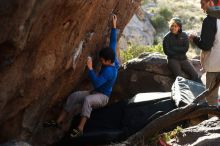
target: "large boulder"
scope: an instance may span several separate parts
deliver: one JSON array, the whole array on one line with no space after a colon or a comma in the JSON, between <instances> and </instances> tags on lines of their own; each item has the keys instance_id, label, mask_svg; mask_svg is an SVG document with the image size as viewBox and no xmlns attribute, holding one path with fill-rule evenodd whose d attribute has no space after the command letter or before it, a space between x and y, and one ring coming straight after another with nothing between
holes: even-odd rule
<instances>
[{"instance_id":1,"label":"large boulder","mask_svg":"<svg viewBox=\"0 0 220 146\"><path fill-rule=\"evenodd\" d=\"M206 120L195 126L190 127L182 130L177 136L169 141L169 144L177 146L187 145L194 146L218 146L220 142L220 133L219 135L220 129L220 121L218 117L213 117L207 120Z\"/></svg>"},{"instance_id":2,"label":"large boulder","mask_svg":"<svg viewBox=\"0 0 220 146\"><path fill-rule=\"evenodd\" d=\"M140 0L111 0L107 1L93 0L57 0L53 1L49 0L2 0L0 3L0 13L1 17L0 28L0 97L0 143L12 139L21 139L35 145L43 145L46 143L52 143L56 137L52 137L56 132L47 133L47 130L41 129L41 121L51 118L55 118L61 104L72 90L76 88L83 78L86 66L85 63L88 55L97 56L99 49L108 44L108 39L111 26L111 14L114 13L118 15L118 27L122 32L125 26L133 15L135 10L139 7ZM46 136L40 136L43 132Z\"/></svg>"},{"instance_id":3,"label":"large boulder","mask_svg":"<svg viewBox=\"0 0 220 146\"><path fill-rule=\"evenodd\" d=\"M140 6L132 18L130 22L127 24L124 30L120 39L120 48L122 49L126 49L130 43L138 45L152 45L154 42L154 37L156 33L156 32L150 21L150 19L147 12L145 12Z\"/></svg>"},{"instance_id":4,"label":"large boulder","mask_svg":"<svg viewBox=\"0 0 220 146\"><path fill-rule=\"evenodd\" d=\"M158 53L147 53L147 52L142 54L137 58L131 60L122 65L120 69L119 70L118 79L114 88L112 97L112 101L118 100L125 97L130 98L134 96L134 95L138 93L149 92L169 92L171 91L171 87L175 79L172 75L172 74L168 67L167 63L167 59L165 55ZM201 74L200 70L200 65L199 60L193 59L195 60L191 60L192 63L195 67L198 73ZM187 75L183 77L187 78Z\"/></svg>"},{"instance_id":5,"label":"large boulder","mask_svg":"<svg viewBox=\"0 0 220 146\"><path fill-rule=\"evenodd\" d=\"M8 142L0 145L3 146L32 146L27 143L22 141L18 141L18 142L14 140Z\"/></svg>"}]
</instances>

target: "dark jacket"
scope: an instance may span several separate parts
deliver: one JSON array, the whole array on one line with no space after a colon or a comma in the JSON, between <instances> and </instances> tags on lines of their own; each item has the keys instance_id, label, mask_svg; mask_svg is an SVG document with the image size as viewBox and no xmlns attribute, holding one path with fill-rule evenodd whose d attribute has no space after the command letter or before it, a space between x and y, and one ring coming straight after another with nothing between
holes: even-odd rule
<instances>
[{"instance_id":1,"label":"dark jacket","mask_svg":"<svg viewBox=\"0 0 220 146\"><path fill-rule=\"evenodd\" d=\"M168 59L172 59L183 60L187 59L186 54L186 53L188 50L189 46L189 42L187 34L184 32L182 32L178 34L174 34L170 32L168 32L165 36L163 40L163 50L166 55L167 55Z\"/></svg>"},{"instance_id":2,"label":"dark jacket","mask_svg":"<svg viewBox=\"0 0 220 146\"><path fill-rule=\"evenodd\" d=\"M199 37L195 37L193 40L194 43L201 49L205 51L207 51L211 50L212 47L215 39L215 37L217 30L217 26L216 24L217 18L209 16L208 14L207 16L203 21L201 33L201 36Z\"/></svg>"}]
</instances>

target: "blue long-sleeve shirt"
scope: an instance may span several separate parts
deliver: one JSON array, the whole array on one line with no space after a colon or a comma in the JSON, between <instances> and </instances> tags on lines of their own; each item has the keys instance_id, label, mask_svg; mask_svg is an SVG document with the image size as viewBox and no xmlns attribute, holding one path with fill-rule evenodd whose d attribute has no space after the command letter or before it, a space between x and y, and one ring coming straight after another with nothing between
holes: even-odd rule
<instances>
[{"instance_id":1,"label":"blue long-sleeve shirt","mask_svg":"<svg viewBox=\"0 0 220 146\"><path fill-rule=\"evenodd\" d=\"M108 96L109 97L112 91L112 88L116 80L119 66L119 64L116 53L117 43L117 30L114 28L112 28L111 33L110 39L110 43L109 47L112 48L115 54L114 66L102 66L102 67L97 77L96 72L95 74L94 70L89 70L88 74L90 78L95 89L95 91L102 93Z\"/></svg>"}]
</instances>

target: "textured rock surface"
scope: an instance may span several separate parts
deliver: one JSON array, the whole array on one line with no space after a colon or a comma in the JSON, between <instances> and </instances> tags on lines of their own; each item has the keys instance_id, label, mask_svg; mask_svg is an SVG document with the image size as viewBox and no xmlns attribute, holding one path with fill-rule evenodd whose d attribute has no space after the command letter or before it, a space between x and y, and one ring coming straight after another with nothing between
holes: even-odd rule
<instances>
[{"instance_id":1,"label":"textured rock surface","mask_svg":"<svg viewBox=\"0 0 220 146\"><path fill-rule=\"evenodd\" d=\"M220 126L220 121L218 117L214 117L210 119L205 121L195 126L191 127L185 129L179 133L175 139L173 139L170 141L171 145L180 146L184 145L197 146L216 146L220 145Z\"/></svg>"},{"instance_id":2,"label":"textured rock surface","mask_svg":"<svg viewBox=\"0 0 220 146\"><path fill-rule=\"evenodd\" d=\"M27 143L22 141L16 142L18 141L12 141L8 142L0 145L3 146L32 146Z\"/></svg>"},{"instance_id":3,"label":"textured rock surface","mask_svg":"<svg viewBox=\"0 0 220 146\"><path fill-rule=\"evenodd\" d=\"M174 82L174 79L169 69L168 69L166 56L158 53L144 53L137 58L131 60L126 63L120 68L118 76L118 79L115 86L113 94L113 100L116 100L116 97L133 97L135 94L143 92L166 92L171 90L172 83ZM193 64L196 68L198 72L200 72L199 70L200 66L198 60L191 60Z\"/></svg>"},{"instance_id":4,"label":"textured rock surface","mask_svg":"<svg viewBox=\"0 0 220 146\"><path fill-rule=\"evenodd\" d=\"M131 21L127 24L122 34L122 36L120 39L120 48L122 49L126 49L128 44L130 43L138 45L152 45L154 41L154 36L156 32L154 28L150 22L147 12L146 12L140 7L136 12L136 14L132 17Z\"/></svg>"},{"instance_id":5,"label":"textured rock surface","mask_svg":"<svg viewBox=\"0 0 220 146\"><path fill-rule=\"evenodd\" d=\"M111 14L114 13L118 15L118 27L121 33L139 5L139 0L111 0L107 1L93 0L57 0L53 1L47 0L2 0L0 6L0 14L1 18L0 27L0 110L0 142L16 138L23 139L32 143L45 143L54 140L54 132L47 134L47 130L43 131L46 136L43 141L39 135L42 134L41 121L55 116L61 104L72 90L76 88L81 81L85 71L85 59L89 54L96 58L98 50L107 44L111 23ZM68 66L72 59L74 63Z\"/></svg>"}]
</instances>

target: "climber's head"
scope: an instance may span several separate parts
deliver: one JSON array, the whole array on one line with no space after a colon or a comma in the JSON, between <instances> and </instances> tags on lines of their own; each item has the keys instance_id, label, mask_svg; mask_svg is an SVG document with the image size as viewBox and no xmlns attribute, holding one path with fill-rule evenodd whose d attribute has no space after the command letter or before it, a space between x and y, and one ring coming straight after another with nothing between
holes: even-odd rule
<instances>
[{"instance_id":1,"label":"climber's head","mask_svg":"<svg viewBox=\"0 0 220 146\"><path fill-rule=\"evenodd\" d=\"M99 57L102 65L110 65L114 63L115 58L115 54L113 50L114 49L112 49L109 47L104 47L106 48L102 48L102 49L99 53Z\"/></svg>"}]
</instances>

